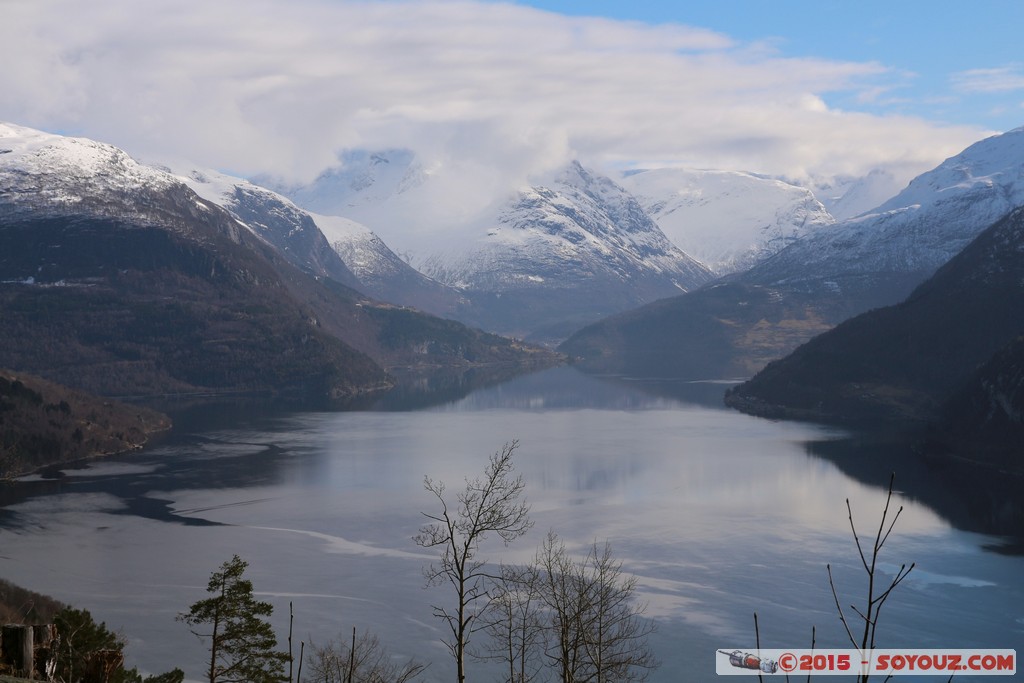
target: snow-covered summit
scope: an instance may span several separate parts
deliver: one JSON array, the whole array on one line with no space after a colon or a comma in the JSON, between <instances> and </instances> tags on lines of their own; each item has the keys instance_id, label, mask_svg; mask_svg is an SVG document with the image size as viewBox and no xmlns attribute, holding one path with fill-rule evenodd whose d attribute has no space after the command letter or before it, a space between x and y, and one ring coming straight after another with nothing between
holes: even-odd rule
<instances>
[{"instance_id":1,"label":"snow-covered summit","mask_svg":"<svg viewBox=\"0 0 1024 683\"><path fill-rule=\"evenodd\" d=\"M965 197L984 196L994 190L1005 199L1006 211L1013 206L1024 204L1024 126L1003 134L990 137L973 144L962 152L946 160L936 168L913 179L906 189L882 204L873 213L879 214L908 207L925 208L963 200Z\"/></svg>"},{"instance_id":2,"label":"snow-covered summit","mask_svg":"<svg viewBox=\"0 0 1024 683\"><path fill-rule=\"evenodd\" d=\"M311 183L304 185L286 185L265 177L254 178L255 182L275 190L289 197L297 204L310 211L323 215L344 216L359 212L360 208L367 207L372 208L395 199L424 183L429 175L411 151L402 149L379 151L353 150L340 155L338 165L326 170Z\"/></svg>"},{"instance_id":3,"label":"snow-covered summit","mask_svg":"<svg viewBox=\"0 0 1024 683\"><path fill-rule=\"evenodd\" d=\"M834 223L834 219L809 190L779 180L742 172L677 168L663 168L628 173L621 181L623 186L632 193L674 244L719 275L745 270L761 260L776 253L797 239Z\"/></svg>"},{"instance_id":4,"label":"snow-covered summit","mask_svg":"<svg viewBox=\"0 0 1024 683\"><path fill-rule=\"evenodd\" d=\"M913 180L906 189L874 210L803 238L744 276L749 281L772 284L818 282L837 289L850 286L872 287L879 278L898 275L907 283L920 282L961 250L983 230L1024 202L1024 127L980 141ZM907 292L894 292L901 297Z\"/></svg>"},{"instance_id":5,"label":"snow-covered summit","mask_svg":"<svg viewBox=\"0 0 1024 683\"><path fill-rule=\"evenodd\" d=\"M116 147L84 138L66 137L8 123L0 123L0 203L8 215L24 212L62 214L86 205L97 211L101 211L96 198L115 192L123 200L130 200L132 194L143 188L164 189L174 184L174 180L161 170L141 164Z\"/></svg>"},{"instance_id":6,"label":"snow-covered summit","mask_svg":"<svg viewBox=\"0 0 1024 683\"><path fill-rule=\"evenodd\" d=\"M460 287L490 291L526 288L586 288L588 283L618 284L625 289L638 288L637 301L684 292L708 281L713 276L706 268L676 247L628 192L609 178L592 173L575 161L551 177L549 182L522 189L494 213L478 221L474 240L457 251L437 252L426 259L423 270L437 279Z\"/></svg>"}]
</instances>

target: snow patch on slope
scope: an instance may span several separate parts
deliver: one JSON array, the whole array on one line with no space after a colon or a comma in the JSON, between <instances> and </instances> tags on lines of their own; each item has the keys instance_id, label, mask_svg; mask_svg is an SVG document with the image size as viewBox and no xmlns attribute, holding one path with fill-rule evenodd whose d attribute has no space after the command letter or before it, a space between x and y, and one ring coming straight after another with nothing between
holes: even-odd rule
<instances>
[{"instance_id":1,"label":"snow patch on slope","mask_svg":"<svg viewBox=\"0 0 1024 683\"><path fill-rule=\"evenodd\" d=\"M630 172L621 181L623 186L633 194L670 240L686 253L702 262L719 275L745 270L759 261L780 251L794 241L818 229L831 225L835 220L809 190L778 180L741 172L671 168Z\"/></svg>"},{"instance_id":2,"label":"snow patch on slope","mask_svg":"<svg viewBox=\"0 0 1024 683\"><path fill-rule=\"evenodd\" d=\"M901 192L872 211L840 223L828 230L818 232L796 243L744 276L754 282L779 283L815 280L823 277L885 273L920 273L922 279L957 254L982 231L1015 208L1024 204L1024 127L982 140L928 172L917 177Z\"/></svg>"},{"instance_id":3,"label":"snow patch on slope","mask_svg":"<svg viewBox=\"0 0 1024 683\"><path fill-rule=\"evenodd\" d=\"M345 264L361 280L370 278L394 276L411 268L392 251L379 236L367 227L355 221L342 217L310 213L312 217L331 245Z\"/></svg>"}]
</instances>

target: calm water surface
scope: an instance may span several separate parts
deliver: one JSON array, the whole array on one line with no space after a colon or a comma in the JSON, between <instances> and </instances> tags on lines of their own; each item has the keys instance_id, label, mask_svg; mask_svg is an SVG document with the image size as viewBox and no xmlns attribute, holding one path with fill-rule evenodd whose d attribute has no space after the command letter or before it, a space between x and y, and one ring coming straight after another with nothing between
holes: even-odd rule
<instances>
[{"instance_id":1,"label":"calm water surface","mask_svg":"<svg viewBox=\"0 0 1024 683\"><path fill-rule=\"evenodd\" d=\"M842 436L818 426L757 420L719 407L720 385L692 386L692 401L661 397L625 382L607 382L562 367L478 391L456 402L421 410L248 415L226 427L188 427L149 451L66 471L58 479L28 477L7 490L8 504L0 513L0 576L93 612L129 638L128 661L154 673L179 665L195 680L202 674L203 648L174 617L204 595L208 575L235 552L250 562L249 575L261 597L274 603L279 630L287 629L288 602L294 603L296 640L324 642L357 628L375 631L393 652L433 662L423 681L448 681L454 670L439 640L443 626L430 616L429 603L447 599L443 589L424 589L421 569L433 556L409 540L435 503L422 487L424 475L447 482L452 491L484 469L487 457L509 440L518 439L517 468L525 478L535 529L509 549L491 543L488 556L497 561L528 561L547 530L554 529L575 552L607 539L626 570L637 577L648 615L659 623L651 644L662 663L653 682L712 679L715 648L753 647L753 612L757 612L764 647L807 647L815 625L818 647L846 647L828 586L825 564L832 563L844 603L859 602L866 586L847 520L846 497L865 536L878 522L886 492L859 482L812 453L807 443ZM890 578L903 562L918 565L887 604L880 628L882 647L1024 648L1024 559L986 550L1000 539L956 530L932 509L901 495L904 510L883 554L882 572ZM471 663L470 678L492 680L483 666Z\"/></svg>"}]
</instances>

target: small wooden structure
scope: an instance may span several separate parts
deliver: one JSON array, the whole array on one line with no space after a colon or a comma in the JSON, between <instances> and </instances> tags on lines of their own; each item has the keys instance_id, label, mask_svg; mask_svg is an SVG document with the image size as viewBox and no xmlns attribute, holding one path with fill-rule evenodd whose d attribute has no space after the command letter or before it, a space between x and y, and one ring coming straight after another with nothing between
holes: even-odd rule
<instances>
[{"instance_id":1,"label":"small wooden structure","mask_svg":"<svg viewBox=\"0 0 1024 683\"><path fill-rule=\"evenodd\" d=\"M55 672L57 631L54 624L36 625L8 624L0 628L0 672L27 679L52 681Z\"/></svg>"}]
</instances>

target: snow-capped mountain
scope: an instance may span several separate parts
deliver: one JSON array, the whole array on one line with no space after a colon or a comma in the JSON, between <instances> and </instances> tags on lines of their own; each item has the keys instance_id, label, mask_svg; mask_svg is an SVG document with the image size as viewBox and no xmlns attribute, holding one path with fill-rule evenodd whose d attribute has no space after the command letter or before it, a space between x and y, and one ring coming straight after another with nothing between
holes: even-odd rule
<instances>
[{"instance_id":1,"label":"snow-capped mountain","mask_svg":"<svg viewBox=\"0 0 1024 683\"><path fill-rule=\"evenodd\" d=\"M521 190L492 213L477 218L463 244L434 252L422 262L421 269L434 278L461 289L473 298L477 323L542 341L558 341L590 321L646 302L688 291L714 278L710 271L674 246L630 194L609 179L591 173L575 162L546 181Z\"/></svg>"},{"instance_id":2,"label":"snow-capped mountain","mask_svg":"<svg viewBox=\"0 0 1024 683\"><path fill-rule=\"evenodd\" d=\"M307 212L282 195L243 179L208 170L190 170L179 174L180 179L202 197L225 208L248 227L279 249L299 268L315 274L332 278L378 300L416 308L432 314L453 317L463 300L460 293L419 273L390 249L381 238L365 226L349 219Z\"/></svg>"},{"instance_id":3,"label":"snow-capped mountain","mask_svg":"<svg viewBox=\"0 0 1024 683\"><path fill-rule=\"evenodd\" d=\"M84 212L103 215L112 211L105 208L111 198L118 198L117 213L122 216L126 212L142 218L156 210L145 198L143 191L165 191L176 183L166 173L139 163L117 147L83 138L65 137L0 121L0 209L5 217L17 217L21 215L58 216Z\"/></svg>"},{"instance_id":4,"label":"snow-capped mountain","mask_svg":"<svg viewBox=\"0 0 1024 683\"><path fill-rule=\"evenodd\" d=\"M714 277L709 270L673 245L629 193L609 179L589 172L577 163L519 190L505 189L496 201L473 184L451 193L452 177L443 170L424 168L408 153L394 151L375 154L349 155L341 168L325 173L308 187L277 187L306 210L345 217L369 228L425 275L459 291L469 304L459 308L459 320L520 336L536 335L549 340L570 333L577 326L606 314L697 287Z\"/></svg>"},{"instance_id":5,"label":"snow-capped mountain","mask_svg":"<svg viewBox=\"0 0 1024 683\"><path fill-rule=\"evenodd\" d=\"M519 191L495 216L478 222L481 227L476 239L456 252L436 252L425 260L424 270L437 279L467 289L498 292L543 287L584 289L596 285L614 285L634 289L637 300L657 298L687 291L711 279L710 271L673 245L630 194L606 177L595 175L574 162L547 183Z\"/></svg>"},{"instance_id":6,"label":"snow-capped mountain","mask_svg":"<svg viewBox=\"0 0 1024 683\"><path fill-rule=\"evenodd\" d=\"M904 186L891 171L876 169L863 176L843 176L824 179L811 179L798 183L809 188L828 211L838 221L849 219L872 210L901 191Z\"/></svg>"},{"instance_id":7,"label":"snow-capped mountain","mask_svg":"<svg viewBox=\"0 0 1024 683\"><path fill-rule=\"evenodd\" d=\"M98 393L133 394L222 391L271 391L334 397L383 388L389 381L381 367L340 338L341 325L328 332L319 320L361 311L350 298L320 299L324 307L305 306L319 291L318 282L292 268L272 246L221 208L201 198L169 173L139 163L115 147L89 140L63 137L0 123L0 313L5 323L0 333L0 364ZM355 323L350 337L368 337Z\"/></svg>"},{"instance_id":8,"label":"snow-capped mountain","mask_svg":"<svg viewBox=\"0 0 1024 683\"><path fill-rule=\"evenodd\" d=\"M983 230L1024 201L1024 128L1020 128L981 141L913 180L907 188L872 211L807 236L741 277L746 282L804 288L823 288L846 293L872 292L873 305L896 301L960 251Z\"/></svg>"},{"instance_id":9,"label":"snow-capped mountain","mask_svg":"<svg viewBox=\"0 0 1024 683\"><path fill-rule=\"evenodd\" d=\"M976 236L1024 202L1024 131L1024 127L979 142L914 180L906 190L870 213L813 232L746 272L688 294L661 301L603 320L579 331L559 347L587 366L607 372L622 372L637 376L663 377L667 374L689 379L747 376L855 315L874 308L890 305L903 299ZM938 313L945 313L947 321L961 319L938 297ZM890 340L905 348L909 337ZM915 341L928 341L930 336L916 334Z\"/></svg>"},{"instance_id":10,"label":"snow-capped mountain","mask_svg":"<svg viewBox=\"0 0 1024 683\"><path fill-rule=\"evenodd\" d=\"M981 365L1019 338L1024 330L1024 297L1020 296L1024 273L1024 206L992 224L901 303L868 311L801 346L789 356L765 368L749 382L733 390L730 400L739 408L776 416L785 415L835 422L891 420L903 424L938 418L940 407L965 386ZM984 163L975 163L973 170L986 171ZM1001 170L1001 165L986 170Z\"/></svg>"},{"instance_id":11,"label":"snow-capped mountain","mask_svg":"<svg viewBox=\"0 0 1024 683\"><path fill-rule=\"evenodd\" d=\"M719 276L748 269L756 263L776 253L797 239L836 221L809 190L779 180L742 172L672 168L629 172L621 181L622 186L632 193L673 243L689 255L700 261Z\"/></svg>"},{"instance_id":12,"label":"snow-capped mountain","mask_svg":"<svg viewBox=\"0 0 1024 683\"><path fill-rule=\"evenodd\" d=\"M392 384L383 368L422 369L478 367L482 365L553 362L553 355L422 313L376 302L334 279L351 275L310 217L287 200L245 182L215 174L176 174L140 163L110 145L0 123L0 320L0 364L99 393L165 393L171 391L265 391L324 398L382 390Z\"/></svg>"},{"instance_id":13,"label":"snow-capped mountain","mask_svg":"<svg viewBox=\"0 0 1024 683\"><path fill-rule=\"evenodd\" d=\"M351 287L359 289L360 281L332 248L310 215L282 196L243 179L213 171L193 169L176 174L178 178L201 197L227 210L253 232L276 247L296 266L315 275L330 277Z\"/></svg>"}]
</instances>

